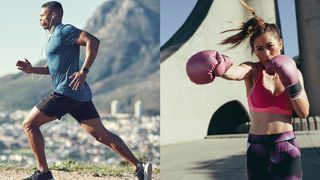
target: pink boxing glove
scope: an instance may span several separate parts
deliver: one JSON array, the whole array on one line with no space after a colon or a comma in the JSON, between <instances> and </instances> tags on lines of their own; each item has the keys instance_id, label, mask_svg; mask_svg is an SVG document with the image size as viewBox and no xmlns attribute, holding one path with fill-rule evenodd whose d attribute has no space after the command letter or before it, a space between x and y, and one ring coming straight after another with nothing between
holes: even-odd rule
<instances>
[{"instance_id":1,"label":"pink boxing glove","mask_svg":"<svg viewBox=\"0 0 320 180\"><path fill-rule=\"evenodd\" d=\"M266 63L265 66L266 73L270 75L274 75L276 73L278 74L281 81L284 86L287 93L291 100L297 99L301 95L302 91L302 87L299 80L298 75L298 70L296 66L295 61L290 58L290 57L284 55L280 55L275 57Z\"/></svg>"},{"instance_id":2,"label":"pink boxing glove","mask_svg":"<svg viewBox=\"0 0 320 180\"><path fill-rule=\"evenodd\" d=\"M188 61L186 65L186 71L188 76L190 80L196 84L207 84L212 82L215 78L215 76L219 76L218 77L222 75L231 67L233 63L228 57L223 55L216 51L212 50L204 50L206 51L201 51L193 55Z\"/></svg>"}]
</instances>

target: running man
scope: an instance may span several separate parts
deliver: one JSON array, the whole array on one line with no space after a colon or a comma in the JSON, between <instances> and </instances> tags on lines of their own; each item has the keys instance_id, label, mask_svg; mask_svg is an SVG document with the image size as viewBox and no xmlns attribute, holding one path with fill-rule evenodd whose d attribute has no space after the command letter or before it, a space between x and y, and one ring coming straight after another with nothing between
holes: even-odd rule
<instances>
[{"instance_id":1,"label":"running man","mask_svg":"<svg viewBox=\"0 0 320 180\"><path fill-rule=\"evenodd\" d=\"M38 102L25 119L23 123L23 127L38 165L38 170L32 175L25 180L46 180L53 179L53 176L47 165L45 153L45 144L44 139L39 128L40 126L56 119L61 119L61 117L68 113L75 118L83 129L94 137L98 141L108 146L122 157L125 158L134 169L139 180L147 180L151 179L152 169L152 164L140 162L132 153L120 137L107 130L102 123L99 115L92 101L92 96L91 91L86 81L89 70L97 55L100 41L94 36L69 24L62 24L63 10L62 6L59 2L51 1L42 5L40 16L40 24L44 29L49 31L51 36L48 41L46 49L47 65L43 67L33 67L27 59L19 60L16 64L17 68L26 73L42 74L51 76L54 87L54 91ZM79 62L80 46L85 46L86 50L85 61L79 70Z\"/></svg>"}]
</instances>

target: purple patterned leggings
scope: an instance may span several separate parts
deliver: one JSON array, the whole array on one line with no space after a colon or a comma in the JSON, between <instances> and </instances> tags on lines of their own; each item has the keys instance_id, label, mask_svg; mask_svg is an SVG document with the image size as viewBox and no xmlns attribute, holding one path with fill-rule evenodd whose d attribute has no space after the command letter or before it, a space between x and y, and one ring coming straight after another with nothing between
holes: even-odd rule
<instances>
[{"instance_id":1,"label":"purple patterned leggings","mask_svg":"<svg viewBox=\"0 0 320 180\"><path fill-rule=\"evenodd\" d=\"M303 175L300 150L294 134L292 131L286 133L267 135L257 135L249 134L248 138L247 161L247 172L249 180L301 180Z\"/></svg>"}]
</instances>

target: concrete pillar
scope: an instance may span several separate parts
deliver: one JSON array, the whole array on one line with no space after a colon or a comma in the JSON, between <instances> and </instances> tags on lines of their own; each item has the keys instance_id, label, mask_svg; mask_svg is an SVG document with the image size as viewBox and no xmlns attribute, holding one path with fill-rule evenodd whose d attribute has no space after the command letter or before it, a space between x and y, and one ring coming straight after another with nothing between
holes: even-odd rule
<instances>
[{"instance_id":1,"label":"concrete pillar","mask_svg":"<svg viewBox=\"0 0 320 180\"><path fill-rule=\"evenodd\" d=\"M300 53L299 55L301 63L301 70L304 77L304 81L305 87L310 103L310 116L315 116L320 115L320 100L319 96L320 88L320 51L320 9L320 0L307 0L309 1L295 0L296 6L297 21L298 31L299 49Z\"/></svg>"}]
</instances>

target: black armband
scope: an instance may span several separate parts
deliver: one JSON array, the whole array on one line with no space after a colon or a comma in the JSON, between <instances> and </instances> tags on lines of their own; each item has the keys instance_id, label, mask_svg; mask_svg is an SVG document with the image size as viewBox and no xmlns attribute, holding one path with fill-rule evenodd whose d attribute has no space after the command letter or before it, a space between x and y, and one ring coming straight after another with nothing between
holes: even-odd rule
<instances>
[{"instance_id":1,"label":"black armband","mask_svg":"<svg viewBox=\"0 0 320 180\"><path fill-rule=\"evenodd\" d=\"M287 90L289 96L291 100L297 99L299 96L300 98L300 96L302 92L302 87L300 81L297 81L299 82L295 84L288 87Z\"/></svg>"}]
</instances>

